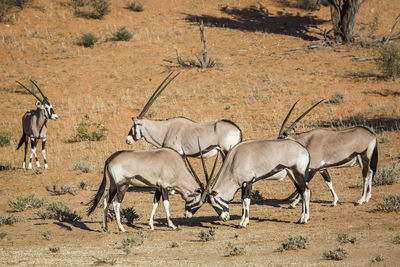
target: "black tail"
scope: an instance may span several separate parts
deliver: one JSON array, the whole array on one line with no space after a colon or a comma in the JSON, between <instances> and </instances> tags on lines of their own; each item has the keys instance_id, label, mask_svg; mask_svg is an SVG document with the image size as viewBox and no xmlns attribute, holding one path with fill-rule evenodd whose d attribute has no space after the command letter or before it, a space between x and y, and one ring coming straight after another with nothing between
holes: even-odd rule
<instances>
[{"instance_id":1,"label":"black tail","mask_svg":"<svg viewBox=\"0 0 400 267\"><path fill-rule=\"evenodd\" d=\"M19 149L26 140L26 135L23 131L23 134L16 149L17 151Z\"/></svg>"},{"instance_id":2,"label":"black tail","mask_svg":"<svg viewBox=\"0 0 400 267\"><path fill-rule=\"evenodd\" d=\"M95 210L103 195L105 191L105 189L107 182L106 176L106 172L108 172L108 162L106 162L104 167L104 171L103 178L102 182L95 196L93 197L92 198L89 203L90 206L87 213L88 216Z\"/></svg>"},{"instance_id":3,"label":"black tail","mask_svg":"<svg viewBox=\"0 0 400 267\"><path fill-rule=\"evenodd\" d=\"M370 163L370 168L372 169L373 173L372 180L376 172L378 163L378 144L376 143L372 156Z\"/></svg>"}]
</instances>

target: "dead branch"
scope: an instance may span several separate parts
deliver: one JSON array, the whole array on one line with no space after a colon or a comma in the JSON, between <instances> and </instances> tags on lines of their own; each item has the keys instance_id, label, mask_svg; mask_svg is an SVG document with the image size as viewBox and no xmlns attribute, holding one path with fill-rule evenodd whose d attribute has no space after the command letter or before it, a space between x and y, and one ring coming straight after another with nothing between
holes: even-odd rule
<instances>
[{"instance_id":1,"label":"dead branch","mask_svg":"<svg viewBox=\"0 0 400 267\"><path fill-rule=\"evenodd\" d=\"M369 61L376 60L379 58L365 58L357 57L353 57L353 59L351 60L360 62Z\"/></svg>"},{"instance_id":2,"label":"dead branch","mask_svg":"<svg viewBox=\"0 0 400 267\"><path fill-rule=\"evenodd\" d=\"M380 39L375 40L374 43L379 42L386 43L391 39L393 39L400 38L400 30L399 30L395 32L395 27L396 29L397 24L400 20L400 13L396 18L393 25L391 30L389 34L385 36L384 36Z\"/></svg>"},{"instance_id":3,"label":"dead branch","mask_svg":"<svg viewBox=\"0 0 400 267\"><path fill-rule=\"evenodd\" d=\"M300 47L287 50L284 52L291 52L301 50L311 50L325 46L326 44L327 43L323 42L320 44L316 44L305 46Z\"/></svg>"}]
</instances>

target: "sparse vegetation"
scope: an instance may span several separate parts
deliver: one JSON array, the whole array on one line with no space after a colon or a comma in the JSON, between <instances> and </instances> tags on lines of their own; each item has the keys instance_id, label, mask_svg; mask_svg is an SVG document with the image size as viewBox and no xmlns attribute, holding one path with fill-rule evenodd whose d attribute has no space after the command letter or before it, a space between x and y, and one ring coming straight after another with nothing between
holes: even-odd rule
<instances>
[{"instance_id":1,"label":"sparse vegetation","mask_svg":"<svg viewBox=\"0 0 400 267\"><path fill-rule=\"evenodd\" d=\"M90 172L91 168L91 164L88 158L84 158L74 164L73 169L75 170L79 170L83 172L83 173L87 173Z\"/></svg>"},{"instance_id":2,"label":"sparse vegetation","mask_svg":"<svg viewBox=\"0 0 400 267\"><path fill-rule=\"evenodd\" d=\"M198 235L198 236L202 242L207 242L215 239L215 230L211 228L207 231L201 230L199 234Z\"/></svg>"},{"instance_id":3,"label":"sparse vegetation","mask_svg":"<svg viewBox=\"0 0 400 267\"><path fill-rule=\"evenodd\" d=\"M38 217L45 220L46 219L53 219L57 220L61 222L72 222L81 220L81 217L76 214L76 211L71 210L69 207L60 201L58 201L52 203L48 205L46 210L40 211L37 212Z\"/></svg>"},{"instance_id":4,"label":"sparse vegetation","mask_svg":"<svg viewBox=\"0 0 400 267\"><path fill-rule=\"evenodd\" d=\"M108 264L109 265L114 265L116 264L116 260L114 259L105 259L105 258L103 259L95 257L93 257L94 259L93 265L97 266L102 265Z\"/></svg>"},{"instance_id":5,"label":"sparse vegetation","mask_svg":"<svg viewBox=\"0 0 400 267\"><path fill-rule=\"evenodd\" d=\"M385 260L384 256L382 255L384 254L381 254L376 256L370 261L374 263L377 262L381 262Z\"/></svg>"},{"instance_id":6,"label":"sparse vegetation","mask_svg":"<svg viewBox=\"0 0 400 267\"><path fill-rule=\"evenodd\" d=\"M0 212L0 226L5 225L14 225L15 223L23 221L23 219L19 217L12 215L8 216Z\"/></svg>"},{"instance_id":7,"label":"sparse vegetation","mask_svg":"<svg viewBox=\"0 0 400 267\"><path fill-rule=\"evenodd\" d=\"M136 12L140 12L144 11L144 7L143 7L142 3L141 3L138 1L132 1L128 3L127 7L128 9L133 11Z\"/></svg>"},{"instance_id":8,"label":"sparse vegetation","mask_svg":"<svg viewBox=\"0 0 400 267\"><path fill-rule=\"evenodd\" d=\"M98 38L91 32L87 32L89 33L82 33L80 38L78 44L82 46L87 47L93 48L96 43L98 42Z\"/></svg>"},{"instance_id":9,"label":"sparse vegetation","mask_svg":"<svg viewBox=\"0 0 400 267\"><path fill-rule=\"evenodd\" d=\"M68 194L68 193L72 195L76 195L76 188L72 186L60 185L62 186L54 185L53 184L52 190L50 187L46 186L46 190L50 192L54 195L61 195Z\"/></svg>"},{"instance_id":10,"label":"sparse vegetation","mask_svg":"<svg viewBox=\"0 0 400 267\"><path fill-rule=\"evenodd\" d=\"M9 4L9 0L0 0L0 22L6 22L10 20L10 18L12 11L13 8L12 5Z\"/></svg>"},{"instance_id":11,"label":"sparse vegetation","mask_svg":"<svg viewBox=\"0 0 400 267\"><path fill-rule=\"evenodd\" d=\"M337 241L343 244L350 243L355 244L357 241L357 237L349 237L348 234L344 233L339 233L337 237Z\"/></svg>"},{"instance_id":12,"label":"sparse vegetation","mask_svg":"<svg viewBox=\"0 0 400 267\"><path fill-rule=\"evenodd\" d=\"M111 1L109 0L72 0L72 5L74 6L75 10L75 15L81 17L96 19L102 19L103 17L111 12Z\"/></svg>"},{"instance_id":13,"label":"sparse vegetation","mask_svg":"<svg viewBox=\"0 0 400 267\"><path fill-rule=\"evenodd\" d=\"M49 248L50 252L55 253L59 252L60 250L60 248L58 247L51 247Z\"/></svg>"},{"instance_id":14,"label":"sparse vegetation","mask_svg":"<svg viewBox=\"0 0 400 267\"><path fill-rule=\"evenodd\" d=\"M92 187L86 184L86 183L82 181L81 183L80 181L79 187L80 189L85 190L90 190L91 188Z\"/></svg>"},{"instance_id":15,"label":"sparse vegetation","mask_svg":"<svg viewBox=\"0 0 400 267\"><path fill-rule=\"evenodd\" d=\"M340 92L339 92L335 94L331 96L331 97L328 101L329 104L340 104L344 102L344 94Z\"/></svg>"},{"instance_id":16,"label":"sparse vegetation","mask_svg":"<svg viewBox=\"0 0 400 267\"><path fill-rule=\"evenodd\" d=\"M14 211L19 212L23 211L29 208L39 208L41 207L47 202L45 198L40 198L35 195L35 194L31 194L27 196L22 195L18 196L15 196L13 199L9 200L9 204L10 208Z\"/></svg>"},{"instance_id":17,"label":"sparse vegetation","mask_svg":"<svg viewBox=\"0 0 400 267\"><path fill-rule=\"evenodd\" d=\"M106 138L106 133L107 129L103 124L102 122L93 122L88 119L85 120L80 122L76 127L76 131L78 132L67 141L70 143L86 141L98 141L102 140Z\"/></svg>"},{"instance_id":18,"label":"sparse vegetation","mask_svg":"<svg viewBox=\"0 0 400 267\"><path fill-rule=\"evenodd\" d=\"M396 194L390 194L384 195L383 199L377 204L377 211L390 212L400 212L400 195L395 193Z\"/></svg>"},{"instance_id":19,"label":"sparse vegetation","mask_svg":"<svg viewBox=\"0 0 400 267\"><path fill-rule=\"evenodd\" d=\"M345 249L341 248L336 248L338 249L334 250L325 251L323 254L324 259L331 260L339 261L344 259L348 257L349 255L347 251Z\"/></svg>"},{"instance_id":20,"label":"sparse vegetation","mask_svg":"<svg viewBox=\"0 0 400 267\"><path fill-rule=\"evenodd\" d=\"M126 238L122 240L122 249L130 248L134 246L138 246L142 245L149 235L149 232L147 231L140 230L136 232L133 237L130 238Z\"/></svg>"},{"instance_id":21,"label":"sparse vegetation","mask_svg":"<svg viewBox=\"0 0 400 267\"><path fill-rule=\"evenodd\" d=\"M246 254L246 252L245 247L239 246L232 242L228 242L226 246L226 251L227 249L228 256L241 256Z\"/></svg>"},{"instance_id":22,"label":"sparse vegetation","mask_svg":"<svg viewBox=\"0 0 400 267\"><path fill-rule=\"evenodd\" d=\"M400 77L400 45L392 43L393 44L388 44L384 45L380 48L379 49L379 53L380 55L377 61L377 66L382 72L385 78L395 80L395 79Z\"/></svg>"},{"instance_id":23,"label":"sparse vegetation","mask_svg":"<svg viewBox=\"0 0 400 267\"><path fill-rule=\"evenodd\" d=\"M7 130L1 130L0 133L0 147L9 146L11 143L11 132Z\"/></svg>"},{"instance_id":24,"label":"sparse vegetation","mask_svg":"<svg viewBox=\"0 0 400 267\"><path fill-rule=\"evenodd\" d=\"M302 236L304 235L290 236L290 234L286 241L281 244L281 245L277 250L277 251L282 252L286 250L294 250L305 249L309 245L309 241L308 237Z\"/></svg>"},{"instance_id":25,"label":"sparse vegetation","mask_svg":"<svg viewBox=\"0 0 400 267\"><path fill-rule=\"evenodd\" d=\"M5 232L0 232L0 240L3 240L7 235L7 233Z\"/></svg>"},{"instance_id":26,"label":"sparse vegetation","mask_svg":"<svg viewBox=\"0 0 400 267\"><path fill-rule=\"evenodd\" d=\"M258 204L262 204L265 200L265 199L262 195L260 191L257 189L252 192L251 193L250 200L251 198L251 203Z\"/></svg>"},{"instance_id":27,"label":"sparse vegetation","mask_svg":"<svg viewBox=\"0 0 400 267\"><path fill-rule=\"evenodd\" d=\"M48 230L49 231L47 231L43 233L42 234L43 238L47 240L50 240L51 238L52 232Z\"/></svg>"},{"instance_id":28,"label":"sparse vegetation","mask_svg":"<svg viewBox=\"0 0 400 267\"><path fill-rule=\"evenodd\" d=\"M174 241L173 240L170 244L171 249L172 248L176 248L179 247L179 243L178 243Z\"/></svg>"},{"instance_id":29,"label":"sparse vegetation","mask_svg":"<svg viewBox=\"0 0 400 267\"><path fill-rule=\"evenodd\" d=\"M373 186L390 185L391 185L398 182L399 181L400 173L400 168L399 163L395 162L394 162L390 165L383 165L378 167L375 175L373 179Z\"/></svg>"},{"instance_id":30,"label":"sparse vegetation","mask_svg":"<svg viewBox=\"0 0 400 267\"><path fill-rule=\"evenodd\" d=\"M128 41L132 38L133 34L124 26L120 27L119 27L116 31L112 33L113 37L113 39L111 40L118 41Z\"/></svg>"},{"instance_id":31,"label":"sparse vegetation","mask_svg":"<svg viewBox=\"0 0 400 267\"><path fill-rule=\"evenodd\" d=\"M392 241L393 244L397 244L400 245L400 234L399 234L393 238Z\"/></svg>"},{"instance_id":32,"label":"sparse vegetation","mask_svg":"<svg viewBox=\"0 0 400 267\"><path fill-rule=\"evenodd\" d=\"M139 216L134 209L135 208L130 207L129 208L121 209L120 211L121 223L131 224L132 225L135 220L139 219ZM109 212L107 216L108 220L113 221L117 220L116 219L115 213L114 210L109 210Z\"/></svg>"},{"instance_id":33,"label":"sparse vegetation","mask_svg":"<svg viewBox=\"0 0 400 267\"><path fill-rule=\"evenodd\" d=\"M40 175L44 173L46 171L42 168L36 168L35 170L34 168L33 174L36 175Z\"/></svg>"},{"instance_id":34,"label":"sparse vegetation","mask_svg":"<svg viewBox=\"0 0 400 267\"><path fill-rule=\"evenodd\" d=\"M320 6L320 0L298 0L298 5L301 9L310 10L319 10Z\"/></svg>"}]
</instances>

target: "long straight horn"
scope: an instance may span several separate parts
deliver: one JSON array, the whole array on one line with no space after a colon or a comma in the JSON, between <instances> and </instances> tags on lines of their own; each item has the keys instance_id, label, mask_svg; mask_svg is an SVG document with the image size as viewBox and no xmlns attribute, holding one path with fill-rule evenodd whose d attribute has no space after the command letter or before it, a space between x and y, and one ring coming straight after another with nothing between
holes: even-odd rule
<instances>
[{"instance_id":1,"label":"long straight horn","mask_svg":"<svg viewBox=\"0 0 400 267\"><path fill-rule=\"evenodd\" d=\"M174 76L167 82L166 82L170 77L173 73L172 71L162 82L154 92L146 104L141 112L137 118L141 120L153 103L167 86L180 74L180 72L178 73Z\"/></svg>"},{"instance_id":2,"label":"long straight horn","mask_svg":"<svg viewBox=\"0 0 400 267\"><path fill-rule=\"evenodd\" d=\"M204 190L204 186L201 182L198 176L194 170L184 151L183 152L183 157L186 163L188 164L189 168L193 175L196 181L200 187L203 192Z\"/></svg>"},{"instance_id":3,"label":"long straight horn","mask_svg":"<svg viewBox=\"0 0 400 267\"><path fill-rule=\"evenodd\" d=\"M218 179L222 170L222 166L221 166L217 174L213 179L211 176L201 196L200 202L203 203L206 197L210 192L209 191L211 187L212 189L214 185ZM218 159L218 155L214 163L213 171L214 173L214 168ZM219 153L221 153L220 150Z\"/></svg>"},{"instance_id":4,"label":"long straight horn","mask_svg":"<svg viewBox=\"0 0 400 267\"><path fill-rule=\"evenodd\" d=\"M290 131L292 129L293 129L296 124L305 116L313 109L318 105L326 99L322 99L311 107L300 116L286 129L284 133L286 133Z\"/></svg>"},{"instance_id":5,"label":"long straight horn","mask_svg":"<svg viewBox=\"0 0 400 267\"><path fill-rule=\"evenodd\" d=\"M32 95L36 98L42 103L44 101L42 100L32 91L28 89L28 88L18 81L16 81L17 83L25 89Z\"/></svg>"},{"instance_id":6,"label":"long straight horn","mask_svg":"<svg viewBox=\"0 0 400 267\"><path fill-rule=\"evenodd\" d=\"M30 80L39 91L43 98L44 99L46 99L46 97L41 90L37 84L32 80Z\"/></svg>"},{"instance_id":7,"label":"long straight horn","mask_svg":"<svg viewBox=\"0 0 400 267\"><path fill-rule=\"evenodd\" d=\"M293 105L289 111L287 115L282 124L278 134L278 138L281 137L282 137L284 127L286 124L290 116L296 105L299 101L298 99Z\"/></svg>"},{"instance_id":8,"label":"long straight horn","mask_svg":"<svg viewBox=\"0 0 400 267\"><path fill-rule=\"evenodd\" d=\"M206 166L204 160L203 153L202 155L202 150L200 144L199 137L197 138L198 140L198 146L201 158L203 169L205 176L206 181L208 184L209 178Z\"/></svg>"}]
</instances>

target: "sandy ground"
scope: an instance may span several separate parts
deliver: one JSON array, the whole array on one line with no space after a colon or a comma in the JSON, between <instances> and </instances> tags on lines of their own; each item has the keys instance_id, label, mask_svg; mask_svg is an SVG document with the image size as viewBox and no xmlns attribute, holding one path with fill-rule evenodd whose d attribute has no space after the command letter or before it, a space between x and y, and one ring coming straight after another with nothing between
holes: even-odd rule
<instances>
[{"instance_id":1,"label":"sandy ground","mask_svg":"<svg viewBox=\"0 0 400 267\"><path fill-rule=\"evenodd\" d=\"M0 147L0 166L11 166L11 170L0 171L0 212L21 217L25 220L12 226L0 226L0 232L7 234L0 241L0 265L43 266L55 265L62 266L94 265L97 259L115 260L115 265L271 265L276 266L303 265L396 266L400 259L400 246L390 243L393 237L400 234L399 213L373 212L385 194L400 193L400 184L374 187L371 201L359 207L353 205L361 196L359 167L331 170L333 184L340 199L337 207L331 207L332 196L318 174L309 186L312 191L310 221L305 225L296 224L302 208L293 209L279 200L291 193L294 187L290 181L260 181L255 186L267 200L250 208L250 225L245 229L238 228L241 214L240 193L231 204L231 221L222 222L208 203L190 220L183 218L184 202L178 195L171 196L171 215L179 230L168 230L163 207L158 208L154 232L148 233L147 221L150 214L153 192L128 192L121 207L133 207L141 218L132 226L125 226L129 233L119 233L115 222L110 223L111 234L102 233L102 210L98 209L88 218L85 204L100 185L104 160L114 152L123 149L154 149L143 140L131 146L125 145L125 138L132 124L131 117L137 115L153 91L171 70L183 71L150 109L148 116L158 120L182 115L196 121L230 119L241 127L244 139L275 139L282 121L292 104L300 98L295 116L320 99L342 94L344 102L337 104L323 104L303 120L296 129L300 132L320 126L345 127L360 121L375 131L379 141L379 166L399 162L400 156L400 113L400 82L384 80L374 61L355 61L354 58L374 58L378 55L375 49L358 45L326 46L311 50L287 51L294 48L322 43L324 30L331 29L329 7L311 12L297 8L294 1L193 1L177 0L143 1L145 11L139 13L128 10L124 1L112 1L112 12L101 20L76 17L68 1L33 0L31 5L15 16L12 22L0 24L0 94L1 104L0 129L12 132L12 146ZM50 169L42 173L22 170L23 150L14 150L21 135L21 118L24 112L34 108L34 98L26 94L14 81L29 84L29 78L37 81L48 97L59 117L58 121L48 121L47 151ZM399 9L395 1L368 1L361 7L355 29L357 40L368 40L369 35L383 36L389 32ZM61 200L83 217L81 221L72 223L38 219L36 208L14 214L7 203L16 196L35 193L51 202ZM176 50L185 60L194 59L202 53L197 22L203 18L209 54L218 64L211 70L180 68L176 59ZM98 142L67 143L77 126L86 117L107 127L107 138ZM307 236L311 244L306 250L279 252L275 251L288 236L299 234ZM63 185L78 187L82 181L91 188L78 190L76 195L55 196L45 188ZM111 32L124 25L134 33L130 42L110 42ZM323 252L342 247L350 254L346 260L334 262L323 259ZM92 32L101 39L92 49L76 45L82 32ZM147 234L143 244L124 251L122 244L124 239L136 236L140 231ZM246 249L245 256L228 257L227 242ZM74 169L74 164L86 158L92 165L88 174ZM215 228L215 240L201 243L198 233ZM341 244L336 240L340 232L357 238L356 244ZM385 260L376 264L370 261L381 253ZM201 168L199 160L193 160L196 170ZM48 241L42 234L48 231L52 232Z\"/></svg>"}]
</instances>

